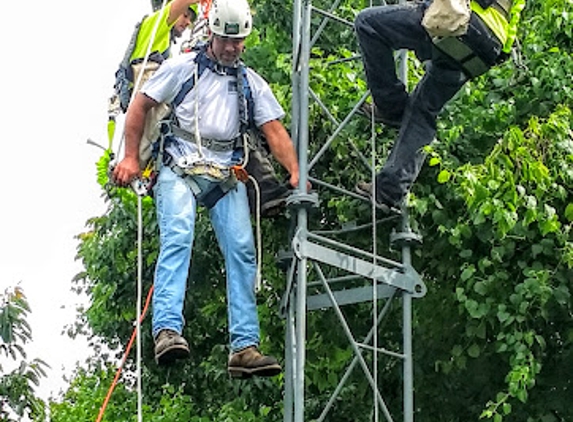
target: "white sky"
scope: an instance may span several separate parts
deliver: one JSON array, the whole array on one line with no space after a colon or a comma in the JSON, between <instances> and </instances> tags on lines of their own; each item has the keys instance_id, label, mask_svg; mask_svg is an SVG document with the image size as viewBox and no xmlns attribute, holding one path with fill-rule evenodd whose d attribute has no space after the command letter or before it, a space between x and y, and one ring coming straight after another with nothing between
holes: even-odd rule
<instances>
[{"instance_id":1,"label":"white sky","mask_svg":"<svg viewBox=\"0 0 573 422\"><path fill-rule=\"evenodd\" d=\"M66 387L61 375L70 373L78 360L82 362L89 353L85 341L73 341L61 334L64 326L75 321L75 307L82 299L71 292L71 278L83 268L74 260L77 243L74 236L84 231L86 219L103 213L105 207L95 175L95 164L102 151L85 143L89 137L106 146L107 100L111 93L115 72L137 19L151 11L150 0L104 0L85 2L74 0L31 0L27 1L3 0L0 12L0 37L5 43L0 69L1 91L4 103L0 116L1 161L0 268L0 291L19 282L28 298L32 311L29 320L32 326L34 342L26 348L29 358L41 358L51 365L48 379L43 380L39 392L44 398ZM0 356L0 363L6 363L4 357Z\"/></svg>"}]
</instances>

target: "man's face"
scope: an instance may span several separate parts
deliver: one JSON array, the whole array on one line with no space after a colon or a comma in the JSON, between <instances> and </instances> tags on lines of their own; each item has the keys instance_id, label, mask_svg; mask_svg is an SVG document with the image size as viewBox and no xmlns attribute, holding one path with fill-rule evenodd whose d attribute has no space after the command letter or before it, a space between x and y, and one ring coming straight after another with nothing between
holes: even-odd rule
<instances>
[{"instance_id":1,"label":"man's face","mask_svg":"<svg viewBox=\"0 0 573 422\"><path fill-rule=\"evenodd\" d=\"M215 35L212 38L211 47L213 54L218 62L225 66L232 66L237 61L238 61L244 49L244 38L232 38Z\"/></svg>"},{"instance_id":2,"label":"man's face","mask_svg":"<svg viewBox=\"0 0 573 422\"><path fill-rule=\"evenodd\" d=\"M193 16L192 12L188 11L185 12L185 13L180 16L179 17L176 21L173 27L173 33L176 38L177 38L181 37L184 31L190 26L193 21Z\"/></svg>"}]
</instances>

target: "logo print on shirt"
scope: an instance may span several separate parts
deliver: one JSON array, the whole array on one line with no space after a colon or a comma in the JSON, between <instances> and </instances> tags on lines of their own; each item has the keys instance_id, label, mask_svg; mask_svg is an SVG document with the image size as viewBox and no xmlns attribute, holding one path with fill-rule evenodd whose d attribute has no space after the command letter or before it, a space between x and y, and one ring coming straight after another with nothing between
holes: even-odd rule
<instances>
[{"instance_id":1,"label":"logo print on shirt","mask_svg":"<svg viewBox=\"0 0 573 422\"><path fill-rule=\"evenodd\" d=\"M237 81L228 81L227 90L228 94L236 94L238 90L237 83Z\"/></svg>"}]
</instances>

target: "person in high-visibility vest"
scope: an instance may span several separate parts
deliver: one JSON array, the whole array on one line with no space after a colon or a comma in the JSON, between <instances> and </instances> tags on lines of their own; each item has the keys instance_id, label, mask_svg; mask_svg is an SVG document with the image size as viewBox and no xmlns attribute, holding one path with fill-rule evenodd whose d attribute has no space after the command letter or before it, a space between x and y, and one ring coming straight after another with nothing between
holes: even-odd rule
<instances>
[{"instance_id":1,"label":"person in high-visibility vest","mask_svg":"<svg viewBox=\"0 0 573 422\"><path fill-rule=\"evenodd\" d=\"M147 114L160 103L172 104L173 115L161 155L159 173L153 189L160 233L160 250L155 273L152 328L155 341L155 356L158 364L167 364L190 355L189 345L182 334L184 328L183 307L195 232L197 209L199 205L206 207L225 261L225 271L227 283L228 327L231 353L227 366L231 377L274 376L283 370L274 357L264 355L259 351L260 333L255 294L256 260L253 231L250 222L246 187L233 172L245 156L245 146L242 142L242 127L246 121L245 78L249 81L250 92L255 105L252 118L257 128L263 132L273 155L290 175L289 182L293 188L299 184L299 166L294 145L281 121L285 114L267 82L253 70L240 61L246 37L252 32L252 17L247 0L217 0L209 14L210 39L202 49L167 59L143 86L130 105L127 114L125 136L126 141L125 156L114 169L113 178L120 187L130 183L140 174L139 149Z\"/></svg>"},{"instance_id":2,"label":"person in high-visibility vest","mask_svg":"<svg viewBox=\"0 0 573 422\"><path fill-rule=\"evenodd\" d=\"M360 182L355 186L358 192L371 198L384 209L388 210L400 207L407 193L417 178L425 158L423 147L432 143L436 133L436 119L443 107L460 89L467 81L481 74L507 58L515 41L520 14L525 6L525 0L472 0L470 18L467 32L460 36L439 38L431 38L422 23L424 15L432 1L418 2L372 7L362 10L355 19L355 29L361 52L368 86L371 92L373 104L366 103L362 110L365 115L391 127L399 128L399 133L386 163L376 177L374 190L371 182ZM397 75L394 52L401 49L411 50L426 66L426 72L411 93L407 92L406 87Z\"/></svg>"},{"instance_id":3,"label":"person in high-visibility vest","mask_svg":"<svg viewBox=\"0 0 573 422\"><path fill-rule=\"evenodd\" d=\"M132 95L134 85L138 80L139 71L144 72L139 87L156 70L163 61L172 55L171 47L183 33L198 17L198 4L202 0L172 0L166 4L164 8L160 9L157 2L152 2L155 12L145 17L137 24L119 68L116 73L115 94L110 100L108 131L111 145L120 134L116 132L116 121L119 115L126 111ZM247 184L247 189L251 214L257 216L257 206L261 217L275 217L284 211L287 197L291 192L288 184L279 182L266 150L263 138L261 143L253 146L246 169L256 181L260 192L259 200L253 183ZM145 69L139 69L148 51L150 51L147 64Z\"/></svg>"},{"instance_id":4,"label":"person in high-visibility vest","mask_svg":"<svg viewBox=\"0 0 573 422\"><path fill-rule=\"evenodd\" d=\"M148 62L159 64L171 55L171 46L193 22L197 17L197 3L201 0L173 0L165 5L163 9L157 10L152 14L144 16L142 20L136 25L116 75L115 89L117 96L112 99L116 108L110 107L111 112L119 113L118 105L124 112L129 104L132 94L133 85L136 81L134 73L134 67L143 62L149 50Z\"/></svg>"}]
</instances>

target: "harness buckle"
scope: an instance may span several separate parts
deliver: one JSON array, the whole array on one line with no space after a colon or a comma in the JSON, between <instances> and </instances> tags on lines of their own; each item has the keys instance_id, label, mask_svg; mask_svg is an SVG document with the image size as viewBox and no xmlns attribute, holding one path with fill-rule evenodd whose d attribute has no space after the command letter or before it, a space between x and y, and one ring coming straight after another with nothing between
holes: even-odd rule
<instances>
[{"instance_id":1,"label":"harness buckle","mask_svg":"<svg viewBox=\"0 0 573 422\"><path fill-rule=\"evenodd\" d=\"M229 175L228 169L221 167L208 163L197 163L196 165L190 168L184 170L184 174L191 176L198 176L209 177L215 180L220 181L227 179Z\"/></svg>"},{"instance_id":2,"label":"harness buckle","mask_svg":"<svg viewBox=\"0 0 573 422\"><path fill-rule=\"evenodd\" d=\"M239 165L232 165L231 170L235 176L237 180L241 181L241 182L245 183L249 180L249 175L245 168Z\"/></svg>"},{"instance_id":3,"label":"harness buckle","mask_svg":"<svg viewBox=\"0 0 573 422\"><path fill-rule=\"evenodd\" d=\"M193 167L197 165L197 164L200 160L200 158L199 154L195 153L187 155L178 158L177 161L177 166L185 170Z\"/></svg>"}]
</instances>

